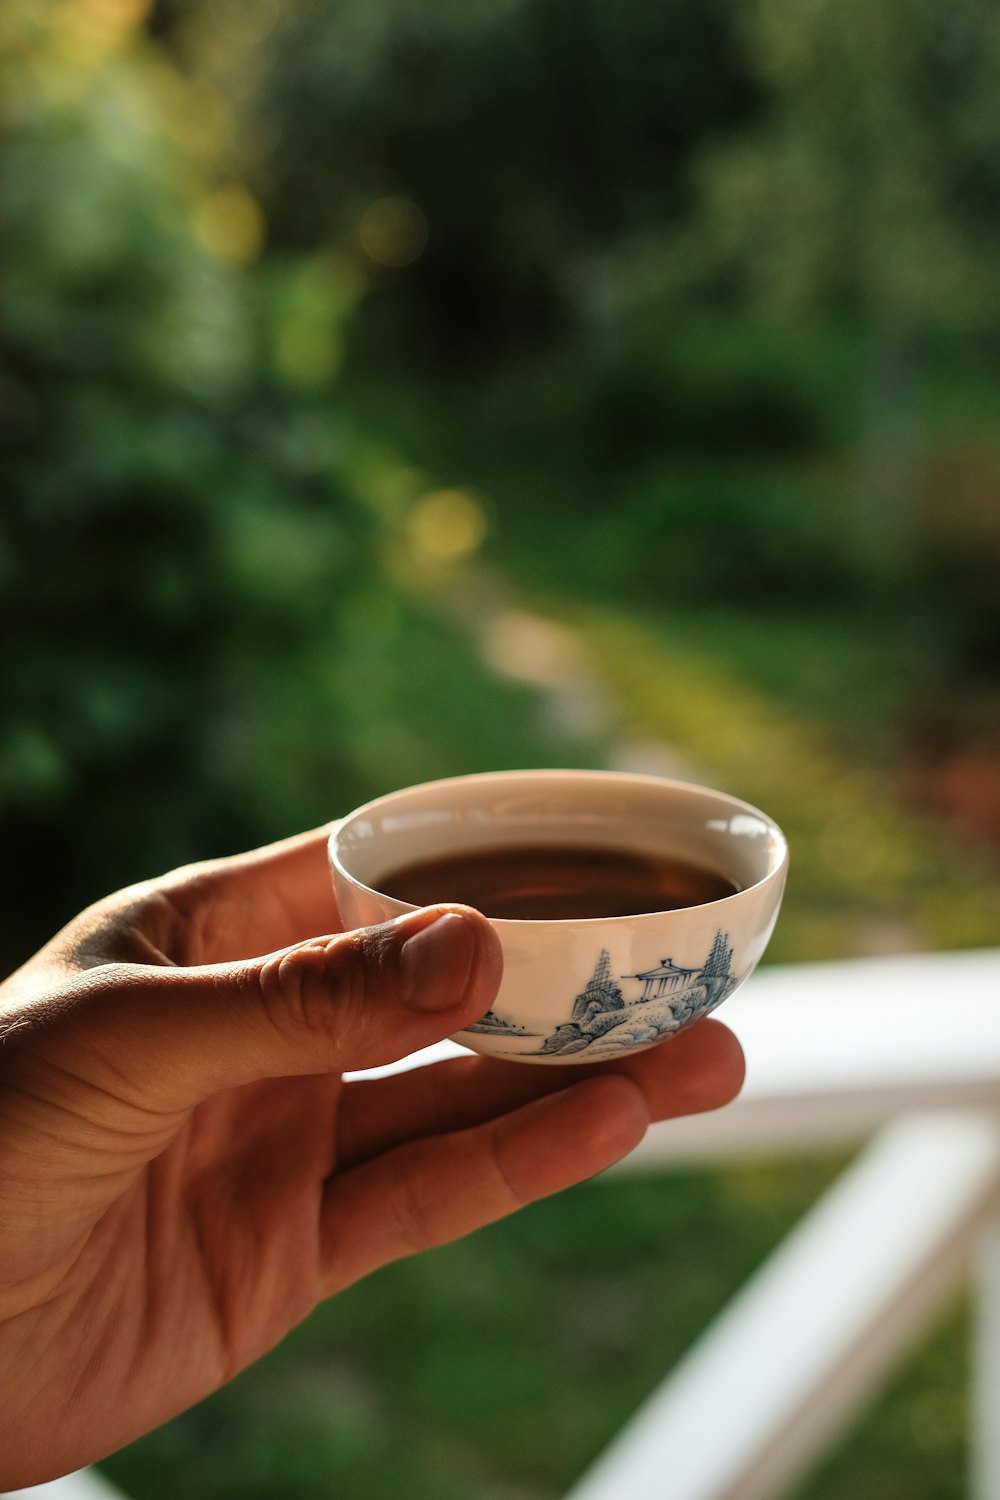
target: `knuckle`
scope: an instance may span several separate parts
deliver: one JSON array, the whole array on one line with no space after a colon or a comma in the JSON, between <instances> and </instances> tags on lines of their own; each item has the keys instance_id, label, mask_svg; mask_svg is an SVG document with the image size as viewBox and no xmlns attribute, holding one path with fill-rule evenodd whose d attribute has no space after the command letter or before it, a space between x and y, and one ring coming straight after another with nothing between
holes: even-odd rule
<instances>
[{"instance_id":1,"label":"knuckle","mask_svg":"<svg viewBox=\"0 0 1000 1500\"><path fill-rule=\"evenodd\" d=\"M74 989L83 995L98 992L105 994L117 991L136 990L141 986L143 976L137 975L135 964L125 958L114 958L96 965L86 974L79 976Z\"/></svg>"},{"instance_id":2,"label":"knuckle","mask_svg":"<svg viewBox=\"0 0 1000 1500\"><path fill-rule=\"evenodd\" d=\"M162 964L169 944L171 916L156 893L144 890L137 893L121 893L89 908L72 921L55 939L53 948L62 964L72 970L83 971L118 964Z\"/></svg>"},{"instance_id":3,"label":"knuckle","mask_svg":"<svg viewBox=\"0 0 1000 1500\"><path fill-rule=\"evenodd\" d=\"M400 1248L400 1254L415 1254L436 1244L438 1237L435 1233L435 1216L432 1196L428 1191L428 1180L425 1173L417 1170L407 1151L399 1151L391 1159L391 1177L385 1201L387 1210L391 1217L393 1236Z\"/></svg>"},{"instance_id":4,"label":"knuckle","mask_svg":"<svg viewBox=\"0 0 1000 1500\"><path fill-rule=\"evenodd\" d=\"M504 1214L515 1212L528 1205L532 1200L532 1195L517 1185L516 1178L517 1174L504 1149L503 1135L499 1128L495 1128L491 1135L491 1161L499 1208L499 1212Z\"/></svg>"},{"instance_id":5,"label":"knuckle","mask_svg":"<svg viewBox=\"0 0 1000 1500\"><path fill-rule=\"evenodd\" d=\"M258 972L259 995L271 1023L283 1034L305 1035L332 1046L352 1018L363 1014L366 983L363 960L357 944L340 938L301 944L266 961Z\"/></svg>"}]
</instances>

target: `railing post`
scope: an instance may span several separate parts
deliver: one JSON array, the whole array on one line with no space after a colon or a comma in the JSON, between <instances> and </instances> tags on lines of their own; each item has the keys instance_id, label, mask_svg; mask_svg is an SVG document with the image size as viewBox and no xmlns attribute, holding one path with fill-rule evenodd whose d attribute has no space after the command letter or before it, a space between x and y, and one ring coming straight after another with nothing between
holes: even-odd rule
<instances>
[{"instance_id":1,"label":"railing post","mask_svg":"<svg viewBox=\"0 0 1000 1500\"><path fill-rule=\"evenodd\" d=\"M800 1476L912 1346L963 1280L997 1212L1000 1195L1000 1133L991 1113L938 1111L902 1117L882 1131L802 1220L572 1490L567 1500L775 1500ZM1000 1465L1000 1441L988 1418L1000 1409L1000 1337L990 1343L993 1383L984 1393L984 1430L992 1440L991 1459ZM1000 1500L999 1466L990 1472L976 1500ZM993 1261L994 1321L1000 1335L1000 1252Z\"/></svg>"},{"instance_id":2,"label":"railing post","mask_svg":"<svg viewBox=\"0 0 1000 1500\"><path fill-rule=\"evenodd\" d=\"M971 1500L995 1500L1000 1494L1000 1218L983 1235L976 1270L972 1316L972 1368L970 1402L970 1490Z\"/></svg>"}]
</instances>

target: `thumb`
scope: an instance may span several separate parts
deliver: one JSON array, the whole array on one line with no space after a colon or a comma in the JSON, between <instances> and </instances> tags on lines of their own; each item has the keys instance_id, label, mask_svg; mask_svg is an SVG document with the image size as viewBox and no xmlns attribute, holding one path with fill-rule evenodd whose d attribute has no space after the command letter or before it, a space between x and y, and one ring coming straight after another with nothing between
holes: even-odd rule
<instances>
[{"instance_id":1,"label":"thumb","mask_svg":"<svg viewBox=\"0 0 1000 1500\"><path fill-rule=\"evenodd\" d=\"M93 969L80 978L81 993L49 1037L77 1074L144 1109L185 1110L217 1092L267 1078L338 1072L385 1064L445 1037L485 1013L496 994L502 968L499 941L487 920L471 907L439 906L419 910L378 926L310 940L257 959L237 963L177 969L126 965Z\"/></svg>"}]
</instances>

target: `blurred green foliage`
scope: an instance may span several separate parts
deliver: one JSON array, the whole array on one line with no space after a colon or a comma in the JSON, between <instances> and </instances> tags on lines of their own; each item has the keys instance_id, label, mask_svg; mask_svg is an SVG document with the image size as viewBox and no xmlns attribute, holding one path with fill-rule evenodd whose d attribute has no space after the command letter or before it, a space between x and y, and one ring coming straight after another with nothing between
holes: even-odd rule
<instances>
[{"instance_id":1,"label":"blurred green foliage","mask_svg":"<svg viewBox=\"0 0 1000 1500\"><path fill-rule=\"evenodd\" d=\"M392 785L485 767L601 763L621 743L651 739L774 813L792 835L795 874L772 954L787 959L996 941L1000 810L1000 311L993 246L1000 230L1000 22L988 0L617 0L339 0L8 0L0 15L0 315L0 624L0 827L7 856L0 957L13 964L84 902L127 880L319 822ZM556 1497L839 1166L821 1161L584 1188L432 1257L389 1269L330 1305L238 1384L113 1460L110 1471L139 1500L187 1485L206 1497ZM962 1493L962 1323L954 1320L801 1495L857 1493L955 1500ZM514 602L567 626L609 700L597 717L560 720L534 679L503 672L484 647L490 620Z\"/></svg>"},{"instance_id":2,"label":"blurred green foliage","mask_svg":"<svg viewBox=\"0 0 1000 1500\"><path fill-rule=\"evenodd\" d=\"M467 643L388 580L381 549L408 491L392 497L393 456L359 439L333 394L339 332L357 294L351 271L320 251L260 260L261 211L218 160L223 102L179 72L166 53L137 27L138 7L109 4L9 7L0 23L5 77L5 161L0 209L6 251L0 276L6 342L0 400L6 472L0 530L0 616L5 639L0 811L13 879L5 899L4 956L22 958L61 919L108 888L194 856L254 842L333 815L374 791L449 767L468 771L495 759L491 729L523 694L483 689ZM442 728L434 696L443 682L471 677L468 695ZM517 753L545 758L529 731Z\"/></svg>"}]
</instances>

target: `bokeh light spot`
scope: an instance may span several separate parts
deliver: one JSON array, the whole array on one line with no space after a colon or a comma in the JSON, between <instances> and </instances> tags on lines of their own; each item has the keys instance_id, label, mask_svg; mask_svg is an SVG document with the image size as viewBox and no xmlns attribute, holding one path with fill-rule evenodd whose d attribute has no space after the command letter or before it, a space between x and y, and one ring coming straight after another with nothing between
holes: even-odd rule
<instances>
[{"instance_id":1,"label":"bokeh light spot","mask_svg":"<svg viewBox=\"0 0 1000 1500\"><path fill-rule=\"evenodd\" d=\"M265 228L263 215L255 199L243 187L232 185L215 190L200 200L195 210L194 225L197 236L204 248L217 259L232 264L244 264L256 258L262 247Z\"/></svg>"},{"instance_id":2,"label":"bokeh light spot","mask_svg":"<svg viewBox=\"0 0 1000 1500\"><path fill-rule=\"evenodd\" d=\"M419 206L403 196L389 196L376 201L367 208L361 218L358 230L361 245L366 255L376 264L389 268L402 268L416 261L426 248L429 236L427 221Z\"/></svg>"},{"instance_id":3,"label":"bokeh light spot","mask_svg":"<svg viewBox=\"0 0 1000 1500\"><path fill-rule=\"evenodd\" d=\"M276 342L276 360L281 372L300 385L320 384L335 374L340 362L341 351L340 342L332 330L321 325L296 319L288 322L279 329Z\"/></svg>"},{"instance_id":4,"label":"bokeh light spot","mask_svg":"<svg viewBox=\"0 0 1000 1500\"><path fill-rule=\"evenodd\" d=\"M490 666L508 677L544 686L553 686L581 668L581 654L579 644L572 631L556 623L522 611L504 609L491 621L483 637L483 653Z\"/></svg>"},{"instance_id":5,"label":"bokeh light spot","mask_svg":"<svg viewBox=\"0 0 1000 1500\"><path fill-rule=\"evenodd\" d=\"M85 9L88 19L100 26L116 31L126 31L135 27L144 22L151 8L151 0L86 0Z\"/></svg>"},{"instance_id":6,"label":"bokeh light spot","mask_svg":"<svg viewBox=\"0 0 1000 1500\"><path fill-rule=\"evenodd\" d=\"M482 543L488 531L488 522L483 506L475 496L464 490L448 489L429 493L415 503L408 518L408 529L415 547L431 559L446 561L457 560L475 551Z\"/></svg>"}]
</instances>

